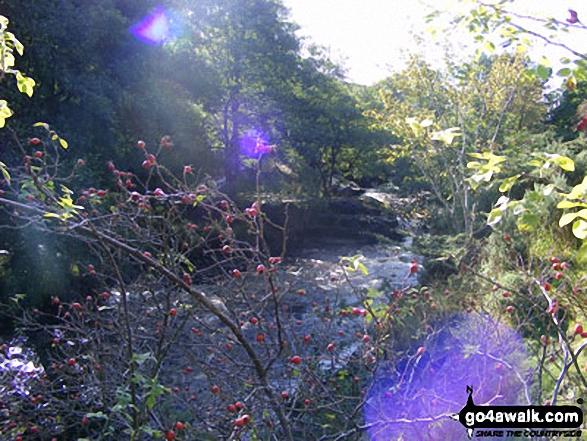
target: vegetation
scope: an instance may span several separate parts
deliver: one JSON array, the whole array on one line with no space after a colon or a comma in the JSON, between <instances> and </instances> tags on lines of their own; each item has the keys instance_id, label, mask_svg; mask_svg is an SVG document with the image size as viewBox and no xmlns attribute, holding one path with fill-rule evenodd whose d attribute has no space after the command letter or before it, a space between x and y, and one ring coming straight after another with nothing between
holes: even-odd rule
<instances>
[{"instance_id":1,"label":"vegetation","mask_svg":"<svg viewBox=\"0 0 587 441\"><path fill-rule=\"evenodd\" d=\"M466 404L466 386L472 385L476 403L541 405L572 404L587 391L585 349L587 237L587 166L584 152L587 123L587 58L550 33L584 31L574 11L566 21L522 16L508 10L515 2L468 2L469 9L453 21L471 31L480 48L473 59L436 68L414 55L404 70L368 88L348 83L342 71L316 46L304 53L282 3L271 0L172 2L164 9L152 2L98 0L89 4L65 0L59 6L23 0L0 2L1 85L0 116L3 182L0 191L0 279L3 325L0 352L0 437L13 440L210 439L315 440L372 439L466 439L464 427L449 418ZM288 262L293 203L332 198L357 207L353 194L374 187L389 217L402 217L422 261L402 262L400 279L389 278L379 287L360 288L360 279L372 277L361 255L342 257L336 274L319 276L331 284L333 296L307 290ZM545 92L553 72L547 59L532 60L527 49L533 37L566 49L560 90ZM496 54L495 31L509 44ZM285 213L270 217L273 200ZM428 235L414 227L425 220Z\"/></svg>"}]
</instances>

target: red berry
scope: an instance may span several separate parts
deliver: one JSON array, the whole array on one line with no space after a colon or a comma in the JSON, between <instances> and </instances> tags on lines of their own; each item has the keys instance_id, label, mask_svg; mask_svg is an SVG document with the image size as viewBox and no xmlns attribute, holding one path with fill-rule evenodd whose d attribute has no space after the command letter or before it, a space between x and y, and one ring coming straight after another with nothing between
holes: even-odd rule
<instances>
[{"instance_id":1,"label":"red berry","mask_svg":"<svg viewBox=\"0 0 587 441\"><path fill-rule=\"evenodd\" d=\"M235 268L232 272L232 275L237 278L242 276L240 275L242 275L240 270L236 269Z\"/></svg>"},{"instance_id":2,"label":"red berry","mask_svg":"<svg viewBox=\"0 0 587 441\"><path fill-rule=\"evenodd\" d=\"M152 164L155 164L156 162L156 158L153 154L149 154L148 156L147 154L147 161Z\"/></svg>"},{"instance_id":3,"label":"red berry","mask_svg":"<svg viewBox=\"0 0 587 441\"><path fill-rule=\"evenodd\" d=\"M80 158L80 159L77 160L77 165L79 166L83 166L85 164L84 160Z\"/></svg>"},{"instance_id":4,"label":"red berry","mask_svg":"<svg viewBox=\"0 0 587 441\"><path fill-rule=\"evenodd\" d=\"M185 167L184 165L183 172L185 174L191 174L192 172L192 167L190 165L186 165Z\"/></svg>"},{"instance_id":5,"label":"red berry","mask_svg":"<svg viewBox=\"0 0 587 441\"><path fill-rule=\"evenodd\" d=\"M554 277L556 278L554 279L560 280L563 276L563 274L559 272L557 272Z\"/></svg>"},{"instance_id":6,"label":"red berry","mask_svg":"<svg viewBox=\"0 0 587 441\"><path fill-rule=\"evenodd\" d=\"M70 367L75 365L76 363L76 359L74 358L70 358L67 363Z\"/></svg>"},{"instance_id":7,"label":"red berry","mask_svg":"<svg viewBox=\"0 0 587 441\"><path fill-rule=\"evenodd\" d=\"M370 336L366 334L364 336L363 334L362 340L364 343L368 343L370 340Z\"/></svg>"},{"instance_id":8,"label":"red berry","mask_svg":"<svg viewBox=\"0 0 587 441\"><path fill-rule=\"evenodd\" d=\"M250 323L254 325L258 323L259 320L255 317L252 317L249 321Z\"/></svg>"},{"instance_id":9,"label":"red berry","mask_svg":"<svg viewBox=\"0 0 587 441\"><path fill-rule=\"evenodd\" d=\"M551 287L551 286L547 281L545 284L544 282L544 286L543 284L545 290L548 291L550 291Z\"/></svg>"},{"instance_id":10,"label":"red berry","mask_svg":"<svg viewBox=\"0 0 587 441\"><path fill-rule=\"evenodd\" d=\"M233 404L229 404L227 407L227 411L230 413L235 413L237 410L236 406Z\"/></svg>"},{"instance_id":11,"label":"red berry","mask_svg":"<svg viewBox=\"0 0 587 441\"><path fill-rule=\"evenodd\" d=\"M147 169L151 168L152 164L152 163L146 160L145 159L142 163L142 167L146 169Z\"/></svg>"},{"instance_id":12,"label":"red berry","mask_svg":"<svg viewBox=\"0 0 587 441\"><path fill-rule=\"evenodd\" d=\"M170 430L166 433L165 438L167 441L171 441L175 440L176 436L175 432L172 430Z\"/></svg>"},{"instance_id":13,"label":"red berry","mask_svg":"<svg viewBox=\"0 0 587 441\"><path fill-rule=\"evenodd\" d=\"M415 259L414 259L411 264L410 267L410 274L414 274L418 272L419 269L417 260Z\"/></svg>"},{"instance_id":14,"label":"red berry","mask_svg":"<svg viewBox=\"0 0 587 441\"><path fill-rule=\"evenodd\" d=\"M145 148L145 142L141 140L140 140L137 142L138 148L143 149Z\"/></svg>"},{"instance_id":15,"label":"red berry","mask_svg":"<svg viewBox=\"0 0 587 441\"><path fill-rule=\"evenodd\" d=\"M235 403L235 406L239 411L243 409L244 407L243 403L239 401Z\"/></svg>"},{"instance_id":16,"label":"red berry","mask_svg":"<svg viewBox=\"0 0 587 441\"><path fill-rule=\"evenodd\" d=\"M106 191L104 190L99 190L96 192L97 196L102 197L104 197L106 195Z\"/></svg>"},{"instance_id":17,"label":"red berry","mask_svg":"<svg viewBox=\"0 0 587 441\"><path fill-rule=\"evenodd\" d=\"M289 396L289 395L287 391L283 391L281 394L281 395L283 399L287 399Z\"/></svg>"},{"instance_id":18,"label":"red berry","mask_svg":"<svg viewBox=\"0 0 587 441\"><path fill-rule=\"evenodd\" d=\"M574 330L574 334L582 334L583 332L583 328L581 324L579 323L578 322L575 326Z\"/></svg>"},{"instance_id":19,"label":"red berry","mask_svg":"<svg viewBox=\"0 0 587 441\"><path fill-rule=\"evenodd\" d=\"M35 155L35 157L40 159L41 157L42 159L43 153L40 151L36 151L34 155Z\"/></svg>"},{"instance_id":20,"label":"red berry","mask_svg":"<svg viewBox=\"0 0 587 441\"><path fill-rule=\"evenodd\" d=\"M169 310L169 315L172 316L176 316L177 314L177 309L175 308L173 308Z\"/></svg>"},{"instance_id":21,"label":"red berry","mask_svg":"<svg viewBox=\"0 0 587 441\"><path fill-rule=\"evenodd\" d=\"M245 425L242 417L238 417L234 422L234 426L237 427L244 427L244 425Z\"/></svg>"},{"instance_id":22,"label":"red berry","mask_svg":"<svg viewBox=\"0 0 587 441\"><path fill-rule=\"evenodd\" d=\"M36 138L31 138L29 141L30 144L33 145L38 145L40 143L40 139L35 137Z\"/></svg>"},{"instance_id":23,"label":"red berry","mask_svg":"<svg viewBox=\"0 0 587 441\"><path fill-rule=\"evenodd\" d=\"M510 313L514 311L515 307L514 309L514 306L510 305L506 308L507 312L511 312Z\"/></svg>"},{"instance_id":24,"label":"red berry","mask_svg":"<svg viewBox=\"0 0 587 441\"><path fill-rule=\"evenodd\" d=\"M259 342L263 342L265 339L265 335L263 334L257 334L256 337L256 341Z\"/></svg>"},{"instance_id":25,"label":"red berry","mask_svg":"<svg viewBox=\"0 0 587 441\"><path fill-rule=\"evenodd\" d=\"M89 422L89 420L85 415L82 419L82 423L83 425L87 425Z\"/></svg>"},{"instance_id":26,"label":"red berry","mask_svg":"<svg viewBox=\"0 0 587 441\"><path fill-rule=\"evenodd\" d=\"M506 291L504 291L503 296L505 298L507 298L511 296L510 292Z\"/></svg>"},{"instance_id":27,"label":"red berry","mask_svg":"<svg viewBox=\"0 0 587 441\"><path fill-rule=\"evenodd\" d=\"M301 364L302 360L302 357L298 355L297 355L290 358L290 362L295 365L297 365Z\"/></svg>"},{"instance_id":28,"label":"red berry","mask_svg":"<svg viewBox=\"0 0 587 441\"><path fill-rule=\"evenodd\" d=\"M214 384L211 388L211 392L215 394L219 392L219 386L215 385Z\"/></svg>"},{"instance_id":29,"label":"red berry","mask_svg":"<svg viewBox=\"0 0 587 441\"><path fill-rule=\"evenodd\" d=\"M244 424L245 425L246 425L250 422L251 418L249 415L246 414L241 417L241 418Z\"/></svg>"},{"instance_id":30,"label":"red berry","mask_svg":"<svg viewBox=\"0 0 587 441\"><path fill-rule=\"evenodd\" d=\"M260 274L265 272L266 270L265 266L261 264L259 264L256 269L257 273L259 273Z\"/></svg>"},{"instance_id":31,"label":"red berry","mask_svg":"<svg viewBox=\"0 0 587 441\"><path fill-rule=\"evenodd\" d=\"M181 422L177 422L175 425L175 426L178 431L182 431L185 427L185 424Z\"/></svg>"},{"instance_id":32,"label":"red berry","mask_svg":"<svg viewBox=\"0 0 587 441\"><path fill-rule=\"evenodd\" d=\"M334 344L336 343L331 343L327 345L326 350L327 351L332 351L334 350L336 345Z\"/></svg>"},{"instance_id":33,"label":"red berry","mask_svg":"<svg viewBox=\"0 0 587 441\"><path fill-rule=\"evenodd\" d=\"M186 285L191 286L192 282L191 277L190 275L186 273L187 274L183 274L183 280Z\"/></svg>"},{"instance_id":34,"label":"red berry","mask_svg":"<svg viewBox=\"0 0 587 441\"><path fill-rule=\"evenodd\" d=\"M426 350L425 347L419 347L417 351L417 355L420 356L424 354Z\"/></svg>"}]
</instances>

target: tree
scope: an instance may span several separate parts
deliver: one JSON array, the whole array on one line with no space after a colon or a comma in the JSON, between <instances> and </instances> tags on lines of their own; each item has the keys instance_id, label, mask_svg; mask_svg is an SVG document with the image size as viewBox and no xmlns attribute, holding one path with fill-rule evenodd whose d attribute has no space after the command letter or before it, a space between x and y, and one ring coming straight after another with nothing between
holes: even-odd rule
<instances>
[{"instance_id":1,"label":"tree","mask_svg":"<svg viewBox=\"0 0 587 441\"><path fill-rule=\"evenodd\" d=\"M376 86L382 104L369 111L378 126L389 131L401 141L388 151L389 161L402 157L409 157L429 184L456 231L473 233L478 202L473 196L466 180L468 155L484 149L499 150L505 148L506 136L512 129L520 132L536 130L540 116L545 114L545 108L541 101L541 82L527 72L527 58L522 54L495 56L459 66L453 66L445 73L433 69L423 61L415 57L410 60L407 69Z\"/></svg>"}]
</instances>

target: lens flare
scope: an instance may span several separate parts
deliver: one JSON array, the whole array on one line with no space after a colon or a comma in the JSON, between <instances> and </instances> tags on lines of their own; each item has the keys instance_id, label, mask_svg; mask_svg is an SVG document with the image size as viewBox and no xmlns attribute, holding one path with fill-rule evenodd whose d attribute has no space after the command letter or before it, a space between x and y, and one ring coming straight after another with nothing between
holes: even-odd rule
<instances>
[{"instance_id":1,"label":"lens flare","mask_svg":"<svg viewBox=\"0 0 587 441\"><path fill-rule=\"evenodd\" d=\"M459 412L467 402L466 386L471 385L475 391L475 402L479 404L490 402L494 405L506 405L527 404L525 397L521 395L524 385L517 374L524 371L528 356L522 339L510 328L487 317L478 316L474 318L459 316L444 324L443 330L427 341L425 350L413 348L407 357L392 364L384 364L379 368L367 398L365 408L365 420L368 427L371 441L386 441L400 439L420 439L426 434L426 439L441 440L467 438L460 422L449 419L450 414Z\"/></svg>"},{"instance_id":2,"label":"lens flare","mask_svg":"<svg viewBox=\"0 0 587 441\"><path fill-rule=\"evenodd\" d=\"M243 134L239 141L241 153L248 158L253 159L258 159L265 154L271 153L273 151L274 147L268 144L267 138L264 133L257 130L249 130Z\"/></svg>"},{"instance_id":3,"label":"lens flare","mask_svg":"<svg viewBox=\"0 0 587 441\"><path fill-rule=\"evenodd\" d=\"M162 7L158 6L157 8L142 19L130 27L131 34L141 41L151 45L161 45L178 37L181 33L183 28L182 21L177 14Z\"/></svg>"}]
</instances>

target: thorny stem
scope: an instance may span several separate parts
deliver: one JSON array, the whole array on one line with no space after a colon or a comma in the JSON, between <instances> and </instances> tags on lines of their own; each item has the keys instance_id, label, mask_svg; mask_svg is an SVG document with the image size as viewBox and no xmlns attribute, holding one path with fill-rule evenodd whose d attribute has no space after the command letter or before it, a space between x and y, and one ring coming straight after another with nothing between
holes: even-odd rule
<instances>
[{"instance_id":1,"label":"thorny stem","mask_svg":"<svg viewBox=\"0 0 587 441\"><path fill-rule=\"evenodd\" d=\"M218 318L232 333L244 349L251 361L265 393L283 429L286 441L294 441L293 435L290 423L282 408L274 397L273 390L267 378L267 372L253 347L243 334L239 325L223 312L203 293L193 288L171 270L154 259L146 256L139 250L122 241L101 232L90 226L86 226L83 222L76 224L68 220L64 222L68 228L76 230L99 241L104 245L108 245L122 251L149 266L173 283L185 291L198 303ZM45 211L37 207L30 206L4 198L0 198L1 203L41 215L45 215Z\"/></svg>"}]
</instances>

